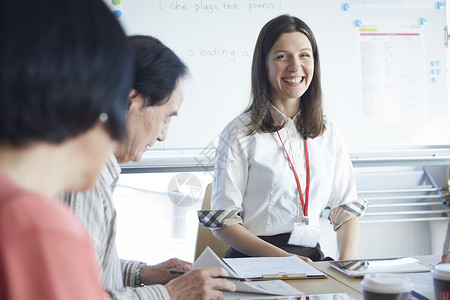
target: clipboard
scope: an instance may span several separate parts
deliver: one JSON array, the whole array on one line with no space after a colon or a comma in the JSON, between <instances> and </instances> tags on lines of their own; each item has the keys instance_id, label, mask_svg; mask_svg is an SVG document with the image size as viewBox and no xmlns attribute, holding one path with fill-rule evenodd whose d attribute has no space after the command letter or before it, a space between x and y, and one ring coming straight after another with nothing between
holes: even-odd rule
<instances>
[{"instance_id":1,"label":"clipboard","mask_svg":"<svg viewBox=\"0 0 450 300\"><path fill-rule=\"evenodd\" d=\"M327 275L311 265L296 256L290 256L286 257L255 257L233 258L223 258L222 260L240 277L246 278L253 281L260 280L272 280L276 279L287 280L292 279L325 278L328 276Z\"/></svg>"},{"instance_id":2,"label":"clipboard","mask_svg":"<svg viewBox=\"0 0 450 300\"><path fill-rule=\"evenodd\" d=\"M335 261L328 262L330 266L351 278L360 278L367 274L374 273L411 273L430 272L434 267L425 263L424 263L417 259L410 257L400 257L396 258L367 259Z\"/></svg>"}]
</instances>

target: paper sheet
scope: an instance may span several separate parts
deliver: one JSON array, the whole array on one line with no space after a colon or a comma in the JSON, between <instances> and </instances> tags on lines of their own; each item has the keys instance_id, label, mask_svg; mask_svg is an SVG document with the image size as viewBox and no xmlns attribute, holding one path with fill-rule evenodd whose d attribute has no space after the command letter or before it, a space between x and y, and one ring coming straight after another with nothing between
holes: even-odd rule
<instances>
[{"instance_id":1,"label":"paper sheet","mask_svg":"<svg viewBox=\"0 0 450 300\"><path fill-rule=\"evenodd\" d=\"M281 275L286 274L297 275L304 275L307 277L325 277L326 275L320 271L296 256L290 256L288 257L259 257L237 258L227 258L223 259L237 274L239 277L250 278L260 278L266 275Z\"/></svg>"},{"instance_id":2,"label":"paper sheet","mask_svg":"<svg viewBox=\"0 0 450 300\"><path fill-rule=\"evenodd\" d=\"M356 300L348 295L344 293L317 294L311 295L304 295L300 297L288 296L272 296L257 294L245 293L233 292L235 293L229 292L224 292L224 299L227 300Z\"/></svg>"},{"instance_id":3,"label":"paper sheet","mask_svg":"<svg viewBox=\"0 0 450 300\"><path fill-rule=\"evenodd\" d=\"M363 113L366 120L378 123L397 123L422 118L426 115L427 107L426 74L425 63L424 36L423 27L413 26L406 26L401 22L385 22L385 20L374 20L375 25L371 27L360 28L359 38L360 44L361 72L363 99Z\"/></svg>"}]
</instances>

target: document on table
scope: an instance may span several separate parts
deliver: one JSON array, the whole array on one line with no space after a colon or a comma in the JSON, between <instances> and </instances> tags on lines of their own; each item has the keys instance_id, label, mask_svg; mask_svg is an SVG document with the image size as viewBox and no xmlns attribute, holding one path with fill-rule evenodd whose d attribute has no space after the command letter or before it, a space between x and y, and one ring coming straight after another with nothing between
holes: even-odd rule
<instances>
[{"instance_id":1,"label":"document on table","mask_svg":"<svg viewBox=\"0 0 450 300\"><path fill-rule=\"evenodd\" d=\"M294 296L281 296L254 294L249 293L231 292L227 292L223 292L225 300L309 300L356 300L347 294L343 293L318 294L310 295L304 295L300 297Z\"/></svg>"},{"instance_id":2,"label":"document on table","mask_svg":"<svg viewBox=\"0 0 450 300\"><path fill-rule=\"evenodd\" d=\"M257 257L235 258L224 258L223 260L236 272L239 277L254 279L289 279L312 278L325 278L326 274L315 268L297 256L290 256L286 257Z\"/></svg>"},{"instance_id":3,"label":"document on table","mask_svg":"<svg viewBox=\"0 0 450 300\"><path fill-rule=\"evenodd\" d=\"M329 265L348 276L354 278L362 278L364 275L372 273L411 273L430 272L434 266L430 265L412 257L397 257L395 258L367 259L349 260L335 261L329 262Z\"/></svg>"},{"instance_id":4,"label":"document on table","mask_svg":"<svg viewBox=\"0 0 450 300\"><path fill-rule=\"evenodd\" d=\"M280 280L256 281L248 281L250 282L238 281L237 280L232 282L236 285L236 291L241 292L264 294L278 295L289 296L297 296L305 294L290 285ZM235 277L240 277L226 264L208 247L207 247L194 263L191 269L195 269L203 267L221 267L228 271L230 276Z\"/></svg>"}]
</instances>

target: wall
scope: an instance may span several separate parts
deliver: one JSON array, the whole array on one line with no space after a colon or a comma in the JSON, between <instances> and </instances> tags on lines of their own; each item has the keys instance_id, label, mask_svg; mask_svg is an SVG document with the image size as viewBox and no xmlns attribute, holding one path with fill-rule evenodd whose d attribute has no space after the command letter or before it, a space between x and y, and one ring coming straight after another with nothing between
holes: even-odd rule
<instances>
[{"instance_id":1,"label":"wall","mask_svg":"<svg viewBox=\"0 0 450 300\"><path fill-rule=\"evenodd\" d=\"M184 149L204 149L211 145L216 145L218 135L226 124L246 108L249 102L250 67L253 48L260 29L269 19L284 13L295 15L307 22L315 33L321 57L323 89L325 96L324 106L327 116L339 125L350 148L355 145L368 145L375 148L381 145L404 144L448 144L450 140L449 111L446 82L446 38L445 34L446 10L437 8L437 2L432 0L359 0L347 1L323 0L317 1L295 0L201 0L162 0L158 1L138 0L106 1L120 15L119 19L129 34L150 34L159 38L176 52L189 66L192 75L186 83L186 99L179 116L173 120L167 141L155 147L169 151Z\"/></svg>"}]
</instances>

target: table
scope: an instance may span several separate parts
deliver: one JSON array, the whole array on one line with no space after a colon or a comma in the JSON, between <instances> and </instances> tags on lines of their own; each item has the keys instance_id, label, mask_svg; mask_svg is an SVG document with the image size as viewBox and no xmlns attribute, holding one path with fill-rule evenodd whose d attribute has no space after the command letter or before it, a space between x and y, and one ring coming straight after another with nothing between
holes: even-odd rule
<instances>
[{"instance_id":1,"label":"table","mask_svg":"<svg viewBox=\"0 0 450 300\"><path fill-rule=\"evenodd\" d=\"M333 268L326 262L314 262L310 264L327 275L325 278L305 279L295 279L284 280L284 281L307 295L325 294L344 293L356 300L364 300L360 283L363 278L350 278ZM256 296L248 295L240 295L237 293L232 293L224 292L225 299L266 299L274 299L278 296L263 295ZM435 266L440 260L441 256L437 255L427 255L425 256L413 256L413 257L422 261L423 262ZM433 299L434 295L427 295ZM286 299L286 297L281 297L281 299Z\"/></svg>"},{"instance_id":2,"label":"table","mask_svg":"<svg viewBox=\"0 0 450 300\"><path fill-rule=\"evenodd\" d=\"M287 283L306 294L315 294L338 293L345 293L357 300L363 299L363 295L359 286L361 279L353 279L345 276L328 265L328 262L313 262L311 265L328 275L326 278L318 279L285 280Z\"/></svg>"},{"instance_id":3,"label":"table","mask_svg":"<svg viewBox=\"0 0 450 300\"><path fill-rule=\"evenodd\" d=\"M292 280L286 280L286 282L306 294L342 293L345 293L357 300L363 299L362 289L360 283L363 278L350 278L333 268L326 262L313 262L312 265L324 273L328 275L328 277L324 279L314 279ZM413 257L433 266L439 262L441 257L438 255L427 255L425 256L413 256Z\"/></svg>"},{"instance_id":4,"label":"table","mask_svg":"<svg viewBox=\"0 0 450 300\"><path fill-rule=\"evenodd\" d=\"M345 293L353 298L358 300L363 298L362 293L344 284L340 281L330 276L326 278L322 279L313 279L291 280L286 280L287 283L306 294L317 294L340 293Z\"/></svg>"}]
</instances>

